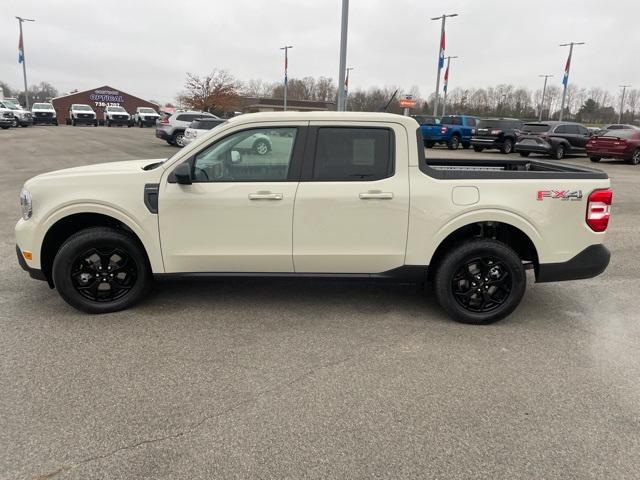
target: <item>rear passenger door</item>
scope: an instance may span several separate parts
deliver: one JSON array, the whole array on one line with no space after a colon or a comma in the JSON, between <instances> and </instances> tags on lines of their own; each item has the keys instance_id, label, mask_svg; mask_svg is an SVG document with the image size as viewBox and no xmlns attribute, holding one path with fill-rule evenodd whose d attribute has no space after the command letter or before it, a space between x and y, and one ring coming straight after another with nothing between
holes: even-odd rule
<instances>
[{"instance_id":1,"label":"rear passenger door","mask_svg":"<svg viewBox=\"0 0 640 480\"><path fill-rule=\"evenodd\" d=\"M404 265L409 211L408 153L407 134L401 125L366 122L344 125L328 122L311 122L300 184L295 199L293 227L293 257L295 273L378 273L387 271Z\"/></svg>"}]
</instances>

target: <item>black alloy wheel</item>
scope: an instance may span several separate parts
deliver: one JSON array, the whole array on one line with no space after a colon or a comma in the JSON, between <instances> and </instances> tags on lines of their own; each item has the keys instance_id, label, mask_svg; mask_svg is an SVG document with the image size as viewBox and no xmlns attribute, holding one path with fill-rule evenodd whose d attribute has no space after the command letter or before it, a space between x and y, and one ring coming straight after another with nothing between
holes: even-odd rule
<instances>
[{"instance_id":1,"label":"black alloy wheel","mask_svg":"<svg viewBox=\"0 0 640 480\"><path fill-rule=\"evenodd\" d=\"M512 279L508 270L500 260L491 256L483 256L467 260L456 272L451 280L452 293L460 305L467 310L480 313L490 312L504 303L512 292Z\"/></svg>"},{"instance_id":2,"label":"black alloy wheel","mask_svg":"<svg viewBox=\"0 0 640 480\"><path fill-rule=\"evenodd\" d=\"M94 302L112 302L126 295L134 286L137 278L138 266L128 253L122 249L110 247L101 248L89 248L76 257L72 264L71 275L71 281L76 291L86 298Z\"/></svg>"}]
</instances>

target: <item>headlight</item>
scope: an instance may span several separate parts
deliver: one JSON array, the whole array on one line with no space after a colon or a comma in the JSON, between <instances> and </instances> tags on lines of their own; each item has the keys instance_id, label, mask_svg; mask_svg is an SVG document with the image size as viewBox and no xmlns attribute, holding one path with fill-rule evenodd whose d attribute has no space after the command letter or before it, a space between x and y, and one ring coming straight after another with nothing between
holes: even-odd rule
<instances>
[{"instance_id":1,"label":"headlight","mask_svg":"<svg viewBox=\"0 0 640 480\"><path fill-rule=\"evenodd\" d=\"M32 215L32 198L30 192L24 188L20 191L20 204L22 212L22 218L27 221Z\"/></svg>"}]
</instances>

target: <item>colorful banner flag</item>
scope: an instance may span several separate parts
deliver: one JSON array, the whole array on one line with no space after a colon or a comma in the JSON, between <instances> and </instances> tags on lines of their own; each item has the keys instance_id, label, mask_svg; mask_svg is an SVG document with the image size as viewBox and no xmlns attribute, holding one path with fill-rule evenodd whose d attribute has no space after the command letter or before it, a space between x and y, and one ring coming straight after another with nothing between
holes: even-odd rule
<instances>
[{"instance_id":1,"label":"colorful banner flag","mask_svg":"<svg viewBox=\"0 0 640 480\"><path fill-rule=\"evenodd\" d=\"M445 53L445 34L444 29L442 32L440 45L439 62L439 67L440 69L444 67Z\"/></svg>"},{"instance_id":2,"label":"colorful banner flag","mask_svg":"<svg viewBox=\"0 0 640 480\"><path fill-rule=\"evenodd\" d=\"M24 54L23 43L22 32L21 30L19 38L18 51L18 62L23 64L24 60Z\"/></svg>"},{"instance_id":3,"label":"colorful banner flag","mask_svg":"<svg viewBox=\"0 0 640 480\"><path fill-rule=\"evenodd\" d=\"M444 76L444 79L443 90L445 94L447 92L449 75L449 64L447 64L447 65Z\"/></svg>"},{"instance_id":4,"label":"colorful banner flag","mask_svg":"<svg viewBox=\"0 0 640 480\"><path fill-rule=\"evenodd\" d=\"M569 54L569 55L566 62L562 84L566 87L568 83L569 74L571 59L571 54Z\"/></svg>"}]
</instances>

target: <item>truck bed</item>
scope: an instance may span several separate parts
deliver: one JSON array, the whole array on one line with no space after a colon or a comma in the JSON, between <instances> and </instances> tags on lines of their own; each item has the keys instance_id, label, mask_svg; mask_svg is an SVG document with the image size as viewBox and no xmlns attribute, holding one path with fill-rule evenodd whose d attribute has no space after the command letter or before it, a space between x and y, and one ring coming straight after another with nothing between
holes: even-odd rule
<instances>
[{"instance_id":1,"label":"truck bed","mask_svg":"<svg viewBox=\"0 0 640 480\"><path fill-rule=\"evenodd\" d=\"M420 161L420 169L426 174L432 177L442 179L469 179L473 178L502 179L607 179L608 175L604 172L596 169L564 163L550 161L521 159L514 159L496 160L471 158L465 159L446 159L428 158Z\"/></svg>"}]
</instances>

